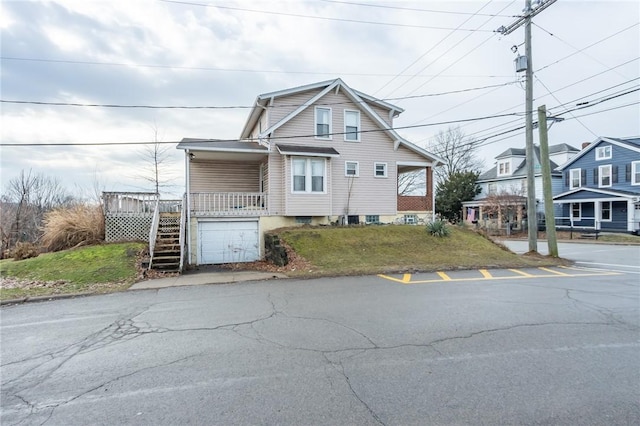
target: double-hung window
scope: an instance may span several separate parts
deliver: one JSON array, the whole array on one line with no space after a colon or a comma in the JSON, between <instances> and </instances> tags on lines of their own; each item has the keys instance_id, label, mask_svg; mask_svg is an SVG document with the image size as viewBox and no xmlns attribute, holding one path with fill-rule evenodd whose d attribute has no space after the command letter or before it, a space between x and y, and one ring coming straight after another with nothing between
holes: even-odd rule
<instances>
[{"instance_id":1,"label":"double-hung window","mask_svg":"<svg viewBox=\"0 0 640 426\"><path fill-rule=\"evenodd\" d=\"M355 161L346 161L345 164L345 176L350 177L358 177L359 175L359 163Z\"/></svg>"},{"instance_id":2,"label":"double-hung window","mask_svg":"<svg viewBox=\"0 0 640 426\"><path fill-rule=\"evenodd\" d=\"M360 112L352 110L344 110L344 141L360 141Z\"/></svg>"},{"instance_id":3,"label":"double-hung window","mask_svg":"<svg viewBox=\"0 0 640 426\"><path fill-rule=\"evenodd\" d=\"M580 188L581 184L581 169L571 169L570 172L570 189Z\"/></svg>"},{"instance_id":4,"label":"double-hung window","mask_svg":"<svg viewBox=\"0 0 640 426\"><path fill-rule=\"evenodd\" d=\"M596 150L596 160L602 160L611 159L612 157L612 146L610 145L602 145L604 146L597 147Z\"/></svg>"},{"instance_id":5,"label":"double-hung window","mask_svg":"<svg viewBox=\"0 0 640 426\"><path fill-rule=\"evenodd\" d=\"M324 159L310 158L292 158L292 192L297 193L321 193L325 192L325 180L326 168Z\"/></svg>"},{"instance_id":6,"label":"double-hung window","mask_svg":"<svg viewBox=\"0 0 640 426\"><path fill-rule=\"evenodd\" d=\"M510 163L509 161L505 161L503 162L499 162L498 165L498 174L499 176L506 175L510 175Z\"/></svg>"},{"instance_id":7,"label":"double-hung window","mask_svg":"<svg viewBox=\"0 0 640 426\"><path fill-rule=\"evenodd\" d=\"M608 187L612 186L612 166L610 165L605 165L603 166L599 166L599 187Z\"/></svg>"},{"instance_id":8,"label":"double-hung window","mask_svg":"<svg viewBox=\"0 0 640 426\"><path fill-rule=\"evenodd\" d=\"M611 201L605 201L601 203L600 217L601 221L611 221Z\"/></svg>"},{"instance_id":9,"label":"double-hung window","mask_svg":"<svg viewBox=\"0 0 640 426\"><path fill-rule=\"evenodd\" d=\"M635 161L631 163L631 184L634 185L640 185L640 161Z\"/></svg>"},{"instance_id":10,"label":"double-hung window","mask_svg":"<svg viewBox=\"0 0 640 426\"><path fill-rule=\"evenodd\" d=\"M332 113L331 108L323 107L315 107L315 126L316 130L315 134L316 138L331 139L331 135L332 131L331 121Z\"/></svg>"},{"instance_id":11,"label":"double-hung window","mask_svg":"<svg viewBox=\"0 0 640 426\"><path fill-rule=\"evenodd\" d=\"M574 220L580 221L581 219L581 203L572 203L571 206L571 218Z\"/></svg>"},{"instance_id":12,"label":"double-hung window","mask_svg":"<svg viewBox=\"0 0 640 426\"><path fill-rule=\"evenodd\" d=\"M386 178L387 176L387 163L380 162L376 162L375 164L374 162L374 176L377 177L382 178Z\"/></svg>"}]
</instances>

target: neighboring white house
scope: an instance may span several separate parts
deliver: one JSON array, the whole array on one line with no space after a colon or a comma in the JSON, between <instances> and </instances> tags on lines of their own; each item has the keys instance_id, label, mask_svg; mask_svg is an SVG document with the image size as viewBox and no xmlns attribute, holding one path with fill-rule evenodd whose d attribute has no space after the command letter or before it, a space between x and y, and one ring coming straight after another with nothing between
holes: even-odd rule
<instances>
[{"instance_id":1,"label":"neighboring white house","mask_svg":"<svg viewBox=\"0 0 640 426\"><path fill-rule=\"evenodd\" d=\"M526 214L527 190L527 170L525 148L509 148L495 158L496 162L494 167L479 176L477 182L482 190L473 200L463 203L464 221L484 224L491 223L500 225L508 221L515 230L521 227ZM552 193L557 194L561 192L563 183L562 174L557 167L567 162L580 151L567 143L549 146L549 152L552 183ZM539 146L534 146L534 173L536 208L536 212L542 215L544 211L544 204L542 178ZM497 210L508 211L507 217L493 213ZM502 204L508 208L495 209L494 204Z\"/></svg>"}]
</instances>

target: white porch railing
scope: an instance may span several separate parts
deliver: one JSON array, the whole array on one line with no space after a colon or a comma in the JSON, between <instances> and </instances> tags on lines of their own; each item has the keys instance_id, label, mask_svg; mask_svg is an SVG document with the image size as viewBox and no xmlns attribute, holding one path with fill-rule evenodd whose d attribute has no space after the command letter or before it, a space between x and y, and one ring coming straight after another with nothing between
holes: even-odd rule
<instances>
[{"instance_id":1,"label":"white porch railing","mask_svg":"<svg viewBox=\"0 0 640 426\"><path fill-rule=\"evenodd\" d=\"M245 216L268 215L267 193L259 192L252 193L246 192L197 192L190 194L190 210L192 215L201 216L207 215L226 216Z\"/></svg>"}]
</instances>

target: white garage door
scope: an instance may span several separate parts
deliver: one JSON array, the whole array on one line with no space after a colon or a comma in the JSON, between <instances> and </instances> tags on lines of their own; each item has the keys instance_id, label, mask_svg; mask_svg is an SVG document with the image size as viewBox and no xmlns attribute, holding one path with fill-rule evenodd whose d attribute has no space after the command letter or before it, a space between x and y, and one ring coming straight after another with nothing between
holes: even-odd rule
<instances>
[{"instance_id":1,"label":"white garage door","mask_svg":"<svg viewBox=\"0 0 640 426\"><path fill-rule=\"evenodd\" d=\"M199 222L198 227L198 264L211 264L245 262L251 262L259 259L259 242L258 221L214 221L210 222Z\"/></svg>"}]
</instances>

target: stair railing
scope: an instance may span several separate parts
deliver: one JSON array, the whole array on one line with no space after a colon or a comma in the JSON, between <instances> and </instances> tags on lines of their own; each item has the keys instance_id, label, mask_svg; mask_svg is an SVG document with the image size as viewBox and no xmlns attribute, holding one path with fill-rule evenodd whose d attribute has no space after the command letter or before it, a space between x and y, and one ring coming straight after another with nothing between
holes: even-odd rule
<instances>
[{"instance_id":1,"label":"stair railing","mask_svg":"<svg viewBox=\"0 0 640 426\"><path fill-rule=\"evenodd\" d=\"M149 262L148 269L150 270L152 267L154 252L160 220L160 202L159 197L156 201L150 230L149 239Z\"/></svg>"},{"instance_id":2,"label":"stair railing","mask_svg":"<svg viewBox=\"0 0 640 426\"><path fill-rule=\"evenodd\" d=\"M180 253L179 272L182 273L184 265L184 260L186 253L185 245L186 241L185 235L186 231L186 223L187 213L185 213L188 209L185 208L187 202L186 199L186 192L183 197L182 204L180 210L180 226L179 239Z\"/></svg>"}]
</instances>

